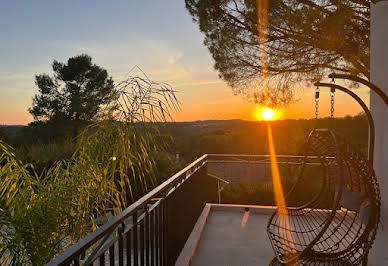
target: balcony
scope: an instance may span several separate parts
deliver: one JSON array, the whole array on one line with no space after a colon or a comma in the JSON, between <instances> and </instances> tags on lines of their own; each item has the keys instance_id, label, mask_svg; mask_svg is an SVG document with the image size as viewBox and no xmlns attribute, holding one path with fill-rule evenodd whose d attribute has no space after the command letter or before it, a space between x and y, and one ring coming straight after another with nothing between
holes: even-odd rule
<instances>
[{"instance_id":1,"label":"balcony","mask_svg":"<svg viewBox=\"0 0 388 266\"><path fill-rule=\"evenodd\" d=\"M201 157L174 175L130 206L118 215L113 217L107 222L74 245L68 248L47 265L177 265L267 265L274 256L271 245L266 234L266 228L269 217L274 212L274 207L269 206L222 204L221 192L226 184L238 182L244 180L248 185L257 182L272 186L270 164L268 155L223 155L209 154ZM278 166L288 168L299 164L302 157L277 155ZM310 158L310 165L314 167L314 158Z\"/></svg>"},{"instance_id":2,"label":"balcony","mask_svg":"<svg viewBox=\"0 0 388 266\"><path fill-rule=\"evenodd\" d=\"M175 265L179 266L190 265L196 266L205 265L268 265L274 255L271 245L266 232L267 223L271 215L274 211L274 207L257 206L224 204L206 204L206 205L193 230L177 260Z\"/></svg>"}]
</instances>

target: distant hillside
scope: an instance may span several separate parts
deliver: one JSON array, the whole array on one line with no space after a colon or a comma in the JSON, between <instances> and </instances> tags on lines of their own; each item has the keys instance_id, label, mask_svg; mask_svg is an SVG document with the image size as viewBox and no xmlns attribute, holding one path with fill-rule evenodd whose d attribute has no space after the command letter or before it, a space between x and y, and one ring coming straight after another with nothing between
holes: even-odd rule
<instances>
[{"instance_id":1,"label":"distant hillside","mask_svg":"<svg viewBox=\"0 0 388 266\"><path fill-rule=\"evenodd\" d=\"M259 154L267 151L266 145L267 137L267 122L249 121L238 119L230 120L203 120L183 122L168 122L162 131L166 130L166 133L170 133L175 139L174 143L176 152L189 154L195 156L205 153L214 153L225 152L234 153L238 152L243 153L252 153ZM327 128L333 125L335 130L346 136L352 143L365 149L367 145L368 135L368 123L365 115L357 115L340 118L336 118L332 122L330 118L325 118L317 120L313 119L294 119L282 120L271 122L272 128L273 136L276 141L277 151L281 153L295 153L297 148L304 141L310 130L316 127L321 128ZM38 130L26 130L20 131L24 128L29 129L25 126L21 125L0 125L0 138L7 139L13 139L16 146L25 142L32 136L35 139L39 138L39 134L46 134L42 131Z\"/></svg>"},{"instance_id":2,"label":"distant hillside","mask_svg":"<svg viewBox=\"0 0 388 266\"><path fill-rule=\"evenodd\" d=\"M220 130L232 131L237 130L245 130L260 127L266 128L267 121L250 121L239 119L233 119L229 120L204 120L181 122L169 122L167 127L176 133L189 131L192 133L205 133ZM322 118L317 121L316 119L288 119L271 122L273 127L293 126L297 128L308 126L309 128L316 126L325 128L331 126L331 120L328 116L327 118ZM357 115L355 116L348 116L339 118L335 118L333 124L335 129L341 132L346 129L350 125L354 126L361 122L361 128L367 129L367 120L365 115ZM343 132L345 133L352 133L351 132Z\"/></svg>"},{"instance_id":3,"label":"distant hillside","mask_svg":"<svg viewBox=\"0 0 388 266\"><path fill-rule=\"evenodd\" d=\"M14 137L19 131L25 127L24 125L0 125L0 131L4 132L2 133L10 137Z\"/></svg>"},{"instance_id":4,"label":"distant hillside","mask_svg":"<svg viewBox=\"0 0 388 266\"><path fill-rule=\"evenodd\" d=\"M168 123L167 128L169 132L175 138L174 143L174 152L179 154L188 161L191 161L206 153L230 153L253 154L265 154L268 152L267 141L267 122L250 121L240 120L207 120L203 121L183 122ZM368 123L365 115L358 115L358 116L338 118L333 121L329 118L325 118L317 120L313 119L295 119L283 120L271 122L272 133L276 152L280 154L297 154L309 133L314 128L329 128L332 126L336 131L345 136L352 143L363 151L367 151L368 131Z\"/></svg>"},{"instance_id":5,"label":"distant hillside","mask_svg":"<svg viewBox=\"0 0 388 266\"><path fill-rule=\"evenodd\" d=\"M203 120L184 122L172 122L168 123L168 128L173 131L175 135L185 134L189 132L192 133L206 133L211 132L217 130L230 130L234 128L240 128L245 125L250 124L257 124L257 122L246 121L238 119L234 119L232 120Z\"/></svg>"}]
</instances>

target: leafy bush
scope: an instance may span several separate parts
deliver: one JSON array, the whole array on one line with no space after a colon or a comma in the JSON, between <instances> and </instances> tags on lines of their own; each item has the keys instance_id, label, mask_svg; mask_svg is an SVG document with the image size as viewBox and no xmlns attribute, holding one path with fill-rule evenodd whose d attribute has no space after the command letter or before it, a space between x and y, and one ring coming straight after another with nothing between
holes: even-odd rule
<instances>
[{"instance_id":1,"label":"leafy bush","mask_svg":"<svg viewBox=\"0 0 388 266\"><path fill-rule=\"evenodd\" d=\"M69 138L65 138L65 139L53 141L48 143L44 143L38 142L36 143L23 145L15 148L15 154L22 162L26 162L30 163L34 166L36 173L41 173L44 169L48 169L58 161L66 161L70 159L76 150L77 144L75 141Z\"/></svg>"},{"instance_id":2,"label":"leafy bush","mask_svg":"<svg viewBox=\"0 0 388 266\"><path fill-rule=\"evenodd\" d=\"M24 146L34 144L44 144L53 143L57 141L62 141L65 139L69 139L74 138L73 133L73 126L71 122L65 120L60 122L55 123L48 121L34 121L30 123L26 126L19 130L12 139L12 142L15 147ZM83 125L86 126L87 124Z\"/></svg>"},{"instance_id":3,"label":"leafy bush","mask_svg":"<svg viewBox=\"0 0 388 266\"><path fill-rule=\"evenodd\" d=\"M157 170L158 162L164 164L157 158L167 151L168 143L165 135L161 136L159 128L162 124L154 122L168 119L170 109L176 107L176 100L172 90L166 85L153 82L146 79L136 77L119 84L118 90L122 97L116 108L110 111L110 116L103 120L87 127L79 137L76 150L68 161L60 161L38 173L32 164L23 164L10 146L0 141L0 259L3 264L41 265L48 262L65 248L97 228L96 217L105 216L106 210L111 207L119 211L131 203L140 194L146 192L160 182L160 176ZM54 155L60 146L46 147ZM44 148L30 149L29 153L42 152ZM124 101L131 102L131 107L121 105Z\"/></svg>"}]
</instances>

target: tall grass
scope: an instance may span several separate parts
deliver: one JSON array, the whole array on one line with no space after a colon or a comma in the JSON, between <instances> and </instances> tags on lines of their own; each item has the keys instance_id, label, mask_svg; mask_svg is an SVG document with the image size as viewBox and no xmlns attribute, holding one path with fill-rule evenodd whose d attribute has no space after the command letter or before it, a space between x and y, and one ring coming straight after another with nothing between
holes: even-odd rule
<instances>
[{"instance_id":1,"label":"tall grass","mask_svg":"<svg viewBox=\"0 0 388 266\"><path fill-rule=\"evenodd\" d=\"M158 183L157 156L168 148L168 138L160 134L160 128L171 116L170 111L179 107L173 91L168 85L154 82L142 77L132 77L120 83L116 88L120 97L107 117L87 127L78 138L76 149L70 160L60 161L37 173L32 164L23 164L11 147L0 141L0 256L2 264L41 265L49 261L67 247L97 228L96 218L105 215L105 211L111 207L120 210L129 205L138 193L144 193ZM28 152L34 153L33 148Z\"/></svg>"}]
</instances>

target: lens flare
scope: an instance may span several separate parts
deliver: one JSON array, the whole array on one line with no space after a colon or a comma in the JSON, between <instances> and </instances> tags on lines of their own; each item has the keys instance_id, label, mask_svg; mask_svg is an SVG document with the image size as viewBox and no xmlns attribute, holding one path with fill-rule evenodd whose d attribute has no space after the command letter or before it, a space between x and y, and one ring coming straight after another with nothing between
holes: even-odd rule
<instances>
[{"instance_id":1,"label":"lens flare","mask_svg":"<svg viewBox=\"0 0 388 266\"><path fill-rule=\"evenodd\" d=\"M271 124L267 124L268 139L271 167L272 176L275 201L278 208L278 214L281 219L281 229L279 233L282 237L287 243L283 243L284 246L291 246L291 250L294 252L297 250L293 244L294 243L293 236L290 229L291 229L287 209L286 203L282 186L278 164L275 150L272 132L271 128ZM297 263L299 260L299 258L296 258ZM298 263L294 265L299 265Z\"/></svg>"}]
</instances>

